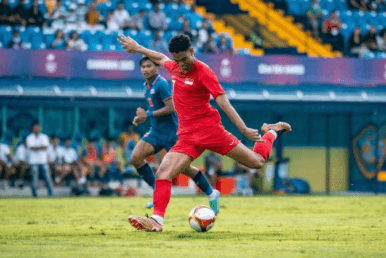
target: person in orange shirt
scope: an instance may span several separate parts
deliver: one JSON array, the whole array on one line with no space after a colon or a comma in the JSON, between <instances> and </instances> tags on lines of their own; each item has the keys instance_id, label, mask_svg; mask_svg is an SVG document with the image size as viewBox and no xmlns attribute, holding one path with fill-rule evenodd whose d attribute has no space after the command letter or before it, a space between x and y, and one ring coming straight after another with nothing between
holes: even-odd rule
<instances>
[{"instance_id":1,"label":"person in orange shirt","mask_svg":"<svg viewBox=\"0 0 386 258\"><path fill-rule=\"evenodd\" d=\"M88 10L86 14L86 23L89 25L94 26L98 24L100 19L100 14L96 8L96 3L97 2L93 1L91 2L90 2Z\"/></svg>"},{"instance_id":2,"label":"person in orange shirt","mask_svg":"<svg viewBox=\"0 0 386 258\"><path fill-rule=\"evenodd\" d=\"M120 170L121 164L117 159L117 151L115 145L114 139L113 138L109 138L109 139L105 146L103 147L101 157L100 159L101 165L99 172L99 178L102 179L105 177L107 171L113 166L117 169Z\"/></svg>"},{"instance_id":3,"label":"person in orange shirt","mask_svg":"<svg viewBox=\"0 0 386 258\"><path fill-rule=\"evenodd\" d=\"M83 158L83 162L88 171L89 176L90 178L94 178L95 172L95 168L99 168L100 171L101 169L101 162L99 158L99 152L94 139L91 139L89 142L88 146L86 148L86 154Z\"/></svg>"}]
</instances>

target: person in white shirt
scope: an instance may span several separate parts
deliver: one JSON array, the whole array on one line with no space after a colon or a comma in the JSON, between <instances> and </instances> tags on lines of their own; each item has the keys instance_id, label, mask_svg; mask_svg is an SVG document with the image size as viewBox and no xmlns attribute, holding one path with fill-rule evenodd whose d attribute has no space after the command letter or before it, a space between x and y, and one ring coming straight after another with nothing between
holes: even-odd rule
<instances>
[{"instance_id":1,"label":"person in white shirt","mask_svg":"<svg viewBox=\"0 0 386 258\"><path fill-rule=\"evenodd\" d=\"M77 153L75 149L71 147L71 140L72 139L68 138L65 141L65 147L63 148L63 152L64 170L69 172L68 173L74 172L73 173L74 176L77 180L78 184L82 185L86 183L86 168L79 162L79 158Z\"/></svg>"},{"instance_id":2,"label":"person in white shirt","mask_svg":"<svg viewBox=\"0 0 386 258\"><path fill-rule=\"evenodd\" d=\"M10 173L12 167L13 161L13 159L10 153L10 150L8 145L3 143L0 143L0 178L3 178L4 180L2 184L2 186L4 189L8 188Z\"/></svg>"},{"instance_id":3,"label":"person in white shirt","mask_svg":"<svg viewBox=\"0 0 386 258\"><path fill-rule=\"evenodd\" d=\"M14 157L14 166L19 179L17 180L16 185L20 188L24 187L23 186L24 178L26 174L28 166L28 152L27 147L26 138L23 138L23 143L19 145L16 149Z\"/></svg>"},{"instance_id":4,"label":"person in white shirt","mask_svg":"<svg viewBox=\"0 0 386 258\"><path fill-rule=\"evenodd\" d=\"M60 140L57 136L53 136L52 139L52 144L49 145L48 150L48 162L53 175L54 175L55 181L56 184L60 184L60 183L65 176L63 160L63 147L60 146Z\"/></svg>"},{"instance_id":5,"label":"person in white shirt","mask_svg":"<svg viewBox=\"0 0 386 258\"><path fill-rule=\"evenodd\" d=\"M39 123L34 123L32 127L32 132L26 139L28 151L28 161L30 165L31 169L31 173L32 181L31 185L33 197L37 197L37 192L39 176L39 170L43 169L44 173L43 173L46 183L48 190L48 194L51 198L54 195L53 190L53 183L51 177L50 169L48 163L48 152L49 140L47 136L41 132L41 127Z\"/></svg>"},{"instance_id":6,"label":"person in white shirt","mask_svg":"<svg viewBox=\"0 0 386 258\"><path fill-rule=\"evenodd\" d=\"M128 12L124 8L124 3L122 2L118 2L117 8L118 9L114 11L113 19L114 21L120 29L126 29L128 26L130 20L130 16Z\"/></svg>"}]
</instances>

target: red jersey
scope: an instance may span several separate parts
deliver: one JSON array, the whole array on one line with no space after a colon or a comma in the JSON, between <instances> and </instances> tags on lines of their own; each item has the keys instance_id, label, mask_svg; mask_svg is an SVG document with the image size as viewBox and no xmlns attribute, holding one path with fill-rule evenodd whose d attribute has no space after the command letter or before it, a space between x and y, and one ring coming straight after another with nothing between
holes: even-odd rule
<instances>
[{"instance_id":1,"label":"red jersey","mask_svg":"<svg viewBox=\"0 0 386 258\"><path fill-rule=\"evenodd\" d=\"M179 125L177 135L179 136L183 134L190 133L199 132L203 129L208 128L208 126L220 123L221 118L217 110L209 104L211 94L215 100L220 95L225 93L213 71L204 63L198 60L194 64L187 73L183 73L178 65L175 61L167 60L164 65L171 75L173 88L173 100L176 112L178 116Z\"/></svg>"}]
</instances>

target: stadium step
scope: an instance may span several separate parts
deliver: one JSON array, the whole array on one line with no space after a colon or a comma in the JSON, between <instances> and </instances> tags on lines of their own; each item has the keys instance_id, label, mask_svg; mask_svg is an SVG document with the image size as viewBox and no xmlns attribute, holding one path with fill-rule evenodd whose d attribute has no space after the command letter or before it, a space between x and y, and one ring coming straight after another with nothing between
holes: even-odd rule
<instances>
[{"instance_id":1,"label":"stadium step","mask_svg":"<svg viewBox=\"0 0 386 258\"><path fill-rule=\"evenodd\" d=\"M213 25L216 32L220 34L222 33L226 33L227 34L232 38L233 42L233 47L236 49L247 49L250 51L251 55L258 56L262 56L265 52L261 49L255 49L252 43L245 40L244 36L238 33L234 30L234 28L226 26L225 22L222 20L216 17L214 14L205 12L207 8L199 6L201 7L197 7L197 11L201 16L206 17L207 17L213 20Z\"/></svg>"},{"instance_id":2,"label":"stadium step","mask_svg":"<svg viewBox=\"0 0 386 258\"><path fill-rule=\"evenodd\" d=\"M269 30L276 32L279 37L288 41L289 45L297 48L298 53L307 53L308 56L313 57L333 57L342 56L340 52L334 52L330 45L322 44L305 32L300 24L293 24L293 17L284 17L281 12L274 9L272 4L267 4L262 1L264 0L231 0L232 3L239 5L240 10L248 11L249 15L257 19L260 24L267 26Z\"/></svg>"},{"instance_id":3,"label":"stadium step","mask_svg":"<svg viewBox=\"0 0 386 258\"><path fill-rule=\"evenodd\" d=\"M225 21L226 24L231 26L241 33L247 37L251 34L250 33L254 28L257 23L258 25L258 31L263 41L262 44L264 48L281 47L287 47L289 46L288 42L284 39L280 38L275 32L269 30L267 26L260 24L256 19L245 14L240 14L236 15L227 15L221 16L221 19Z\"/></svg>"}]
</instances>

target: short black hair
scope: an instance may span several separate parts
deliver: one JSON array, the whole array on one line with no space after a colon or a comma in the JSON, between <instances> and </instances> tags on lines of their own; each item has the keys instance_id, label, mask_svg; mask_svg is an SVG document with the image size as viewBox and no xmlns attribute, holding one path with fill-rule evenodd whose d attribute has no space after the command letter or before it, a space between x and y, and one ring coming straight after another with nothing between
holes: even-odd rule
<instances>
[{"instance_id":1,"label":"short black hair","mask_svg":"<svg viewBox=\"0 0 386 258\"><path fill-rule=\"evenodd\" d=\"M184 52L190 49L191 47L191 41L189 37L183 34L179 35L177 35L172 38L169 43L168 48L171 53L177 53Z\"/></svg>"},{"instance_id":2,"label":"short black hair","mask_svg":"<svg viewBox=\"0 0 386 258\"><path fill-rule=\"evenodd\" d=\"M32 129L35 125L39 125L40 127L40 123L36 121L34 121L31 126Z\"/></svg>"},{"instance_id":3,"label":"short black hair","mask_svg":"<svg viewBox=\"0 0 386 258\"><path fill-rule=\"evenodd\" d=\"M146 12L146 10L144 9L140 9L139 12Z\"/></svg>"},{"instance_id":4,"label":"short black hair","mask_svg":"<svg viewBox=\"0 0 386 258\"><path fill-rule=\"evenodd\" d=\"M66 136L65 141L71 141L71 137L67 137Z\"/></svg>"},{"instance_id":5,"label":"short black hair","mask_svg":"<svg viewBox=\"0 0 386 258\"><path fill-rule=\"evenodd\" d=\"M152 62L157 66L158 66L160 65L152 61L149 57L145 56L143 56L140 61L140 67L142 64L142 62L149 60Z\"/></svg>"}]
</instances>

